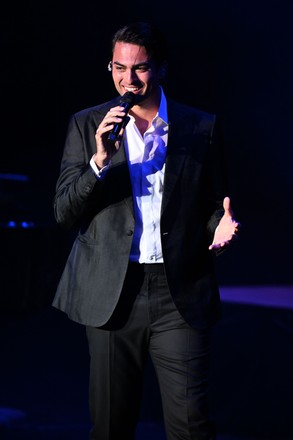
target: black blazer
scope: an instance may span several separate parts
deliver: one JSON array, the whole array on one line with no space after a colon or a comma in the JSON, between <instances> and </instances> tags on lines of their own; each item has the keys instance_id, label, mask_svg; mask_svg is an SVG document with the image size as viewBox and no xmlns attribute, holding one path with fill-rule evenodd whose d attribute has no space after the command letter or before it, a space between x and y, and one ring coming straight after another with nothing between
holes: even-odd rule
<instances>
[{"instance_id":1,"label":"black blazer","mask_svg":"<svg viewBox=\"0 0 293 440\"><path fill-rule=\"evenodd\" d=\"M109 170L102 181L97 180L88 162L96 151L95 131L109 109L118 103L118 99L75 113L70 120L54 201L55 221L68 228L78 227L78 231L55 295L53 306L65 312L73 320L86 325L100 326L106 323L111 316L119 299L127 269L134 230L134 213L130 177L123 144L112 160ZM221 146L217 139L217 125L215 116L167 99L169 122L170 126L167 150L161 216L161 232L162 248L166 274L171 293L178 309L186 321L195 328L202 328L212 325L220 316L220 298L213 265L213 256L208 247L212 240L215 229L223 213L222 203L226 195L223 167L223 154Z\"/></svg>"}]
</instances>

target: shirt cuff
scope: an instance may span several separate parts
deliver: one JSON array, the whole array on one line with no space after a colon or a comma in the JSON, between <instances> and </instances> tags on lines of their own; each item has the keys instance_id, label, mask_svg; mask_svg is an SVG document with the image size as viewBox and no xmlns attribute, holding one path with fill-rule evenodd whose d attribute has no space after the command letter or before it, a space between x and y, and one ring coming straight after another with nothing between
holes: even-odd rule
<instances>
[{"instance_id":1,"label":"shirt cuff","mask_svg":"<svg viewBox=\"0 0 293 440\"><path fill-rule=\"evenodd\" d=\"M93 155L90 161L90 165L95 175L98 180L102 180L103 179L105 175L107 170L108 170L110 163L110 162L105 166L100 169L97 166L94 160L94 156L96 155Z\"/></svg>"}]
</instances>

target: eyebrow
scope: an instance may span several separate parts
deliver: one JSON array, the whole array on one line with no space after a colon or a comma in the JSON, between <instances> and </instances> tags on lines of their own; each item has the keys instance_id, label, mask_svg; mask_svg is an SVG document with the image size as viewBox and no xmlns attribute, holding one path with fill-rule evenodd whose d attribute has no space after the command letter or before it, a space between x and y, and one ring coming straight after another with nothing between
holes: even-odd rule
<instances>
[{"instance_id":1,"label":"eyebrow","mask_svg":"<svg viewBox=\"0 0 293 440\"><path fill-rule=\"evenodd\" d=\"M146 61L144 62L143 62L136 64L131 67L132 69L136 69L141 67L145 67L150 68L151 66L150 62ZM115 61L114 60L113 65L115 65L119 67L128 67L124 65L118 62L119 61Z\"/></svg>"}]
</instances>

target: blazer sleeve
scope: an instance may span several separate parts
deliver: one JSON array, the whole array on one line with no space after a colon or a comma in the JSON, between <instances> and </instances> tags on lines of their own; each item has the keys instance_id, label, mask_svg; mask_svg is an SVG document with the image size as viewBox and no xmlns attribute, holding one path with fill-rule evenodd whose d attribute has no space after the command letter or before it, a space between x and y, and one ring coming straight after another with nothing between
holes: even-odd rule
<instances>
[{"instance_id":1,"label":"blazer sleeve","mask_svg":"<svg viewBox=\"0 0 293 440\"><path fill-rule=\"evenodd\" d=\"M77 225L85 215L87 210L91 207L93 194L95 191L95 203L98 203L98 194L97 187L104 184L97 180L93 171L89 163L96 149L95 142L95 132L98 121L94 119L92 112L81 112L72 116L69 122L61 164L60 174L56 184L56 190L54 198L54 213L56 221L67 228Z\"/></svg>"}]
</instances>

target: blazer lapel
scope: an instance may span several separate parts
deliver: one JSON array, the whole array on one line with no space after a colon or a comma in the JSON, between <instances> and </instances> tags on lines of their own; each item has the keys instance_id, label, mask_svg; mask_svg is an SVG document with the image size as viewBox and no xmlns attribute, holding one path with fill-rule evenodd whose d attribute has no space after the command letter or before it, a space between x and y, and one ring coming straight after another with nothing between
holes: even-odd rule
<instances>
[{"instance_id":1,"label":"blazer lapel","mask_svg":"<svg viewBox=\"0 0 293 440\"><path fill-rule=\"evenodd\" d=\"M169 127L168 140L165 171L162 204L161 213L163 213L169 201L175 186L180 175L186 158L186 145L184 141L180 137L180 126L182 122L179 121L178 115L174 112L173 108L170 104L170 108L168 108L169 118Z\"/></svg>"}]
</instances>

